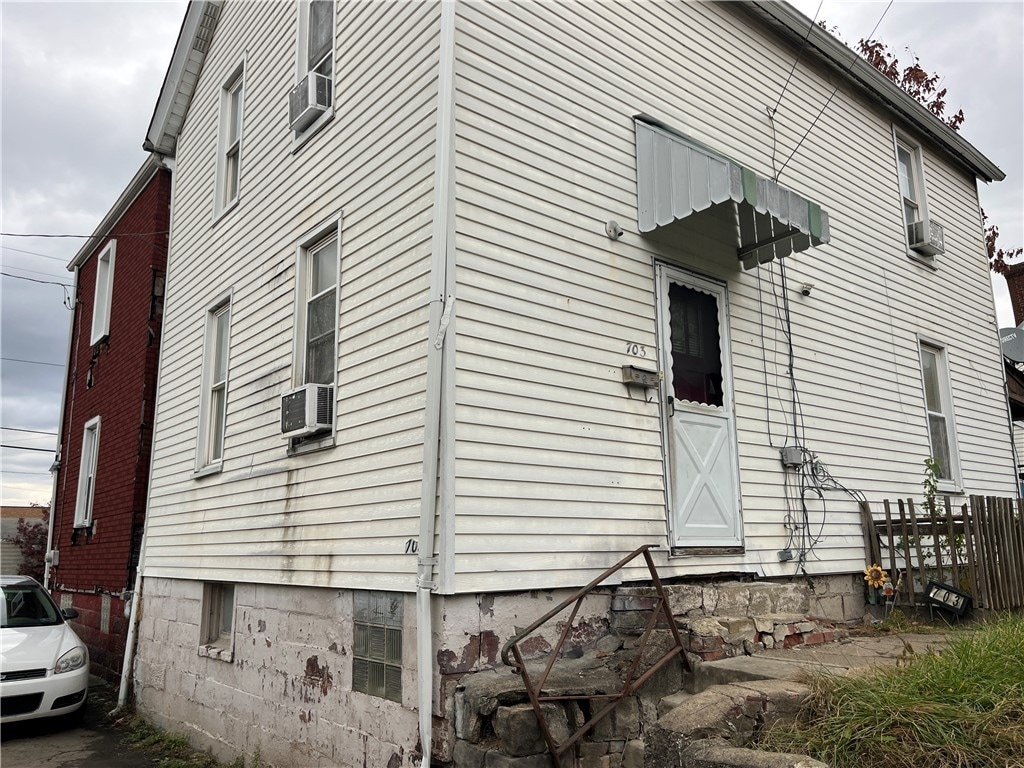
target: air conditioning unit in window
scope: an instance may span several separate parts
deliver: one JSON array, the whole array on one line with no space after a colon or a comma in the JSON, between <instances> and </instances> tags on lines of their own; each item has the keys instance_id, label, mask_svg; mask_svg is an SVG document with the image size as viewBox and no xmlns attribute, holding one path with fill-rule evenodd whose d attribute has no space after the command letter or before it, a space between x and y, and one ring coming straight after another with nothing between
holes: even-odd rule
<instances>
[{"instance_id":1,"label":"air conditioning unit in window","mask_svg":"<svg viewBox=\"0 0 1024 768\"><path fill-rule=\"evenodd\" d=\"M330 429L333 424L334 390L333 385L307 384L283 394L281 402L281 433L286 438L299 437Z\"/></svg>"},{"instance_id":2,"label":"air conditioning unit in window","mask_svg":"<svg viewBox=\"0 0 1024 768\"><path fill-rule=\"evenodd\" d=\"M930 218L907 225L909 248L925 256L932 256L944 253L944 236L943 227Z\"/></svg>"},{"instance_id":3,"label":"air conditioning unit in window","mask_svg":"<svg viewBox=\"0 0 1024 768\"><path fill-rule=\"evenodd\" d=\"M289 127L297 132L303 130L330 108L332 97L332 78L315 72L310 72L289 92Z\"/></svg>"}]
</instances>

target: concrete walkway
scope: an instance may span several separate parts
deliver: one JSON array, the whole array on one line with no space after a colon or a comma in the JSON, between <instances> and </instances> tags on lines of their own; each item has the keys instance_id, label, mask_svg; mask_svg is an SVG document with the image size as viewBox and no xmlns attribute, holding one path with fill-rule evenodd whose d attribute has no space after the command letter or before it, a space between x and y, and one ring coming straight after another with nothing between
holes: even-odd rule
<instances>
[{"instance_id":1,"label":"concrete walkway","mask_svg":"<svg viewBox=\"0 0 1024 768\"><path fill-rule=\"evenodd\" d=\"M697 692L713 685L762 679L796 680L806 671L816 670L828 671L839 674L847 671L876 666L895 666L908 655L941 651L949 641L949 635L929 633L848 637L832 643L811 646L800 645L787 649L772 649L750 656L737 657L701 664L696 669L690 692Z\"/></svg>"}]
</instances>

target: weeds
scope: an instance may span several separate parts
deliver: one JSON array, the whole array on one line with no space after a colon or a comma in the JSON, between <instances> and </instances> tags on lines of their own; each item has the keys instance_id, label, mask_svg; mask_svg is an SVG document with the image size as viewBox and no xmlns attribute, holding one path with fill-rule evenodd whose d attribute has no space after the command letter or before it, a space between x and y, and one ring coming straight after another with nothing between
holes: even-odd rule
<instances>
[{"instance_id":1,"label":"weeds","mask_svg":"<svg viewBox=\"0 0 1024 768\"><path fill-rule=\"evenodd\" d=\"M812 697L797 721L778 723L762 735L760 746L766 749L807 754L838 768L880 765L889 768L1001 768L1024 763L1024 617L1008 616L955 636L942 654L913 654L905 666L856 677L815 676L811 681Z\"/></svg>"}]
</instances>

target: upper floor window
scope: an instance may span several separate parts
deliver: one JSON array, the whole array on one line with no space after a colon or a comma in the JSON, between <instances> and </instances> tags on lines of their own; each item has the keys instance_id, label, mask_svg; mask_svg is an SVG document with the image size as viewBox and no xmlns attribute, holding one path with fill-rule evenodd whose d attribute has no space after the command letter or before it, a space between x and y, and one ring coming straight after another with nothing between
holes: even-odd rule
<instances>
[{"instance_id":1,"label":"upper floor window","mask_svg":"<svg viewBox=\"0 0 1024 768\"><path fill-rule=\"evenodd\" d=\"M304 279L302 347L304 357L302 383L334 384L337 365L336 336L338 310L337 305L337 289L339 253L337 233L334 233L304 250Z\"/></svg>"},{"instance_id":2,"label":"upper floor window","mask_svg":"<svg viewBox=\"0 0 1024 768\"><path fill-rule=\"evenodd\" d=\"M203 388L200 406L200 426L197 469L218 468L222 460L225 434L231 306L229 299L224 299L207 312L203 376Z\"/></svg>"},{"instance_id":3,"label":"upper floor window","mask_svg":"<svg viewBox=\"0 0 1024 768\"><path fill-rule=\"evenodd\" d=\"M90 343L95 344L101 341L109 335L115 255L116 251L116 240L111 240L100 254L97 260L96 279L93 306L91 337Z\"/></svg>"},{"instance_id":4,"label":"upper floor window","mask_svg":"<svg viewBox=\"0 0 1024 768\"><path fill-rule=\"evenodd\" d=\"M100 417L96 416L88 421L85 425L83 435L79 478L73 527L77 528L90 526L92 522L94 497L100 432Z\"/></svg>"},{"instance_id":5,"label":"upper floor window","mask_svg":"<svg viewBox=\"0 0 1024 768\"><path fill-rule=\"evenodd\" d=\"M933 257L944 252L944 233L941 224L929 218L921 148L898 134L895 137L896 159L899 187L902 204L905 237L910 254L916 259L932 266Z\"/></svg>"},{"instance_id":6,"label":"upper floor window","mask_svg":"<svg viewBox=\"0 0 1024 768\"><path fill-rule=\"evenodd\" d=\"M958 485L958 455L956 447L955 430L952 400L945 348L937 344L921 341L920 351L925 404L931 457L937 461L940 487L945 490L955 490Z\"/></svg>"},{"instance_id":7,"label":"upper floor window","mask_svg":"<svg viewBox=\"0 0 1024 768\"><path fill-rule=\"evenodd\" d=\"M902 141L897 140L897 165L899 178L900 192L902 197L905 222L908 226L923 219L921 195L923 191L923 186L921 182L920 159L920 151L918 147L913 147Z\"/></svg>"},{"instance_id":8,"label":"upper floor window","mask_svg":"<svg viewBox=\"0 0 1024 768\"><path fill-rule=\"evenodd\" d=\"M305 133L312 135L314 129L329 119L332 114L334 75L335 0L298 0L299 24L296 85L289 94L289 124L298 136Z\"/></svg>"},{"instance_id":9,"label":"upper floor window","mask_svg":"<svg viewBox=\"0 0 1024 768\"><path fill-rule=\"evenodd\" d=\"M240 190L241 153L244 91L244 73L241 66L232 76L222 90L221 99L221 114L217 186L217 213L230 207L237 201Z\"/></svg>"}]
</instances>

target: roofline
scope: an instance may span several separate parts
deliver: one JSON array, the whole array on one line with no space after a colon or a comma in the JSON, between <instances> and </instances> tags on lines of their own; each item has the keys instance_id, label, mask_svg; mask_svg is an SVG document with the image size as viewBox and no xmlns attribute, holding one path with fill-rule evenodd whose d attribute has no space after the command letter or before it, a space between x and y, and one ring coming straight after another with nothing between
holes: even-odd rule
<instances>
[{"instance_id":1,"label":"roofline","mask_svg":"<svg viewBox=\"0 0 1024 768\"><path fill-rule=\"evenodd\" d=\"M877 100L893 115L933 142L977 177L987 182L1004 180L1005 173L970 143L897 85L882 74L862 57L787 3L770 0L735 0L745 11L765 23L787 40L799 46L806 44L804 56L808 53L855 87Z\"/></svg>"},{"instance_id":2,"label":"roofline","mask_svg":"<svg viewBox=\"0 0 1024 768\"><path fill-rule=\"evenodd\" d=\"M96 245L106 237L114 226L122 217L130 206L142 192L159 170L166 168L159 155L150 154L125 189L94 231L67 266L68 272L73 272L84 263L96 249Z\"/></svg>"},{"instance_id":3,"label":"roofline","mask_svg":"<svg viewBox=\"0 0 1024 768\"><path fill-rule=\"evenodd\" d=\"M143 146L146 151L155 152L171 157L175 155L177 133L181 126L171 126L172 108L179 99L188 104L191 100L200 71L224 0L190 0L154 110ZM210 16L210 25L205 30L202 23ZM189 68L189 59L195 54L193 66Z\"/></svg>"}]
</instances>

